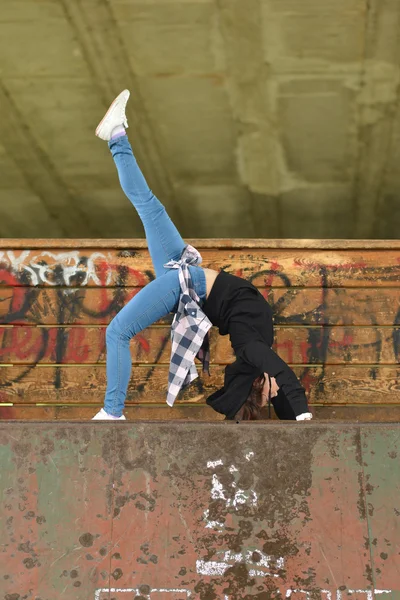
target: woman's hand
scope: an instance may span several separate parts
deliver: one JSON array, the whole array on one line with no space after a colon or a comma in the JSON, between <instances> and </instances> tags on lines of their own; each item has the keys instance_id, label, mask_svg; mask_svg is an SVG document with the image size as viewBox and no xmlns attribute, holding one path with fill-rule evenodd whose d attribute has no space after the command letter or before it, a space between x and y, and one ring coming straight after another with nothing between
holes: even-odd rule
<instances>
[{"instance_id":1,"label":"woman's hand","mask_svg":"<svg viewBox=\"0 0 400 600\"><path fill-rule=\"evenodd\" d=\"M269 377L267 373L264 373L265 381L261 393L261 400L262 398L261 406L263 407L267 405L269 398L273 398L277 396L279 389L279 387L274 377Z\"/></svg>"}]
</instances>

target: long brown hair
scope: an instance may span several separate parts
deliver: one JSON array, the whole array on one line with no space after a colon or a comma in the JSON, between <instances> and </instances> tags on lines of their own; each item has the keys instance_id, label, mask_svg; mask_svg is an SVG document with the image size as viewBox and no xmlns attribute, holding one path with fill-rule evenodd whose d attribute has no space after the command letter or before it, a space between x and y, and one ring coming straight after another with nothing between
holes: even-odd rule
<instances>
[{"instance_id":1,"label":"long brown hair","mask_svg":"<svg viewBox=\"0 0 400 600\"><path fill-rule=\"evenodd\" d=\"M235 417L241 420L259 420L262 407L262 398L261 394L265 381L265 376L261 374L254 382L252 388L248 397L246 401Z\"/></svg>"}]
</instances>

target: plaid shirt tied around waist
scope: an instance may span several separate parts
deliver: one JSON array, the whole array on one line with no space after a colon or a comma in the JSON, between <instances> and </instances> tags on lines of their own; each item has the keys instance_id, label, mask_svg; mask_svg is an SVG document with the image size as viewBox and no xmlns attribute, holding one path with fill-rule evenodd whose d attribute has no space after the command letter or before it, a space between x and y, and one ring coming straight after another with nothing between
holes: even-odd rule
<instances>
[{"instance_id":1,"label":"plaid shirt tied around waist","mask_svg":"<svg viewBox=\"0 0 400 600\"><path fill-rule=\"evenodd\" d=\"M198 375L194 360L196 356L202 362L203 370L209 373L209 364L210 356L208 331L213 325L199 306L200 300L194 289L190 273L189 266L197 266L201 264L202 258L199 252L192 245L187 245L178 261L169 261L163 268L179 269L179 277L181 293L177 310L171 328L171 339L172 345L168 381L167 404L172 407L180 390L190 384Z\"/></svg>"}]
</instances>

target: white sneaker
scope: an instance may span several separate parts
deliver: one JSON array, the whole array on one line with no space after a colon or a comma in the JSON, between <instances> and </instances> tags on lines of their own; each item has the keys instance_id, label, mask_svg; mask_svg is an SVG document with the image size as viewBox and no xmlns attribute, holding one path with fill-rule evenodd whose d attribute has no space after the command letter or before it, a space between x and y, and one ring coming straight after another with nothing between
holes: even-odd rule
<instances>
[{"instance_id":1,"label":"white sneaker","mask_svg":"<svg viewBox=\"0 0 400 600\"><path fill-rule=\"evenodd\" d=\"M121 417L117 417L110 415L102 408L91 420L126 420L126 418L123 414Z\"/></svg>"},{"instance_id":2,"label":"white sneaker","mask_svg":"<svg viewBox=\"0 0 400 600\"><path fill-rule=\"evenodd\" d=\"M112 132L116 127L121 126L128 128L128 123L125 112L126 106L131 93L126 89L118 95L112 103L96 130L96 136L106 141L111 139Z\"/></svg>"}]
</instances>

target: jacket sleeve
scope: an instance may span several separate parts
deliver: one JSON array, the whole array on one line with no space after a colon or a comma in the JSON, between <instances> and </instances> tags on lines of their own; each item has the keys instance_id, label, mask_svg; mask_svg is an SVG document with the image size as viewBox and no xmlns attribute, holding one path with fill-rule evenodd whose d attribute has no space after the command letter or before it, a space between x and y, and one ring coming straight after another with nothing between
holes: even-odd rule
<instances>
[{"instance_id":1,"label":"jacket sleeve","mask_svg":"<svg viewBox=\"0 0 400 600\"><path fill-rule=\"evenodd\" d=\"M260 373L266 373L275 378L279 387L286 397L293 410L296 417L303 413L308 412L308 404L304 389L296 376L290 367L266 344L262 342L255 341L247 344L243 350L242 358L250 364L255 366Z\"/></svg>"}]
</instances>

